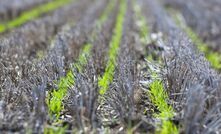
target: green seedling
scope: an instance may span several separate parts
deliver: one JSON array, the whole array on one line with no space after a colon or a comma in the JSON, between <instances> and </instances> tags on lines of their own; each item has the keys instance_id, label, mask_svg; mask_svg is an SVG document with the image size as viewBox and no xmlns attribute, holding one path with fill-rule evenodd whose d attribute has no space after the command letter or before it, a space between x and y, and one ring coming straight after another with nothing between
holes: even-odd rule
<instances>
[{"instance_id":1,"label":"green seedling","mask_svg":"<svg viewBox=\"0 0 221 134\"><path fill-rule=\"evenodd\" d=\"M208 44L204 43L192 29L186 25L185 21L182 15L177 11L170 8L168 8L168 11L170 11L172 15L172 17L175 21L177 25L178 25L185 31L188 36L197 47L199 50L205 54L205 56L210 63L211 63L212 67L218 70L221 70L221 55L217 52L215 52L209 49Z\"/></svg>"},{"instance_id":2,"label":"green seedling","mask_svg":"<svg viewBox=\"0 0 221 134\"><path fill-rule=\"evenodd\" d=\"M27 11L22 14L18 17L8 22L4 25L5 24L0 24L0 33L2 33L10 29L12 29L21 25L25 23L38 17L43 14L54 10L71 2L71 0L54 0L54 1L47 3L43 5L41 5L29 11Z\"/></svg>"},{"instance_id":3,"label":"green seedling","mask_svg":"<svg viewBox=\"0 0 221 134\"><path fill-rule=\"evenodd\" d=\"M81 53L79 57L79 59L74 65L73 69L69 71L65 77L60 78L59 82L58 83L58 89L51 92L50 96L47 97L47 102L49 109L50 115L51 115L55 114L58 119L60 115L60 113L64 108L63 104L62 106L62 101L65 96L66 96L68 88L74 85L75 83L75 77L73 71L74 70L76 69L77 71L81 72L83 68L83 66L85 66L87 62L87 58L90 54L90 53L92 46L91 44L86 44L84 48L83 48Z\"/></svg>"},{"instance_id":4,"label":"green seedling","mask_svg":"<svg viewBox=\"0 0 221 134\"><path fill-rule=\"evenodd\" d=\"M157 108L158 112L153 114L153 115L155 118L160 120L161 122L156 124L157 127L156 132L158 134L178 134L179 132L179 130L176 125L171 122L170 119L174 117L175 113L173 110L172 106L169 105L167 101L169 98L167 93L164 87L162 80L160 79L159 78L158 74L159 72L152 68L152 69L150 68L151 77L155 80L150 84L149 85L150 90L147 93L151 101L156 108Z\"/></svg>"},{"instance_id":5,"label":"green seedling","mask_svg":"<svg viewBox=\"0 0 221 134\"><path fill-rule=\"evenodd\" d=\"M103 95L105 94L107 89L108 89L109 84L113 81L113 77L115 69L117 56L118 54L119 47L121 42L123 31L124 15L125 17L127 5L126 2L126 0L122 0L121 2L120 9L119 13L118 13L113 35L110 44L109 55L109 59L107 65L105 69L104 75L100 78L99 79L98 84L100 88L99 94Z\"/></svg>"},{"instance_id":6,"label":"green seedling","mask_svg":"<svg viewBox=\"0 0 221 134\"><path fill-rule=\"evenodd\" d=\"M159 111L159 113L153 115L155 116L155 117L160 119L162 122L163 123L158 125L160 126L159 128L156 132L156 133L163 134L177 134L179 133L178 129L169 119L173 117L174 116L174 112L172 107L168 105L167 101L168 97L168 96L165 90L164 89L162 81L158 80L155 80L150 86L150 95L149 95L152 102L157 108Z\"/></svg>"}]
</instances>

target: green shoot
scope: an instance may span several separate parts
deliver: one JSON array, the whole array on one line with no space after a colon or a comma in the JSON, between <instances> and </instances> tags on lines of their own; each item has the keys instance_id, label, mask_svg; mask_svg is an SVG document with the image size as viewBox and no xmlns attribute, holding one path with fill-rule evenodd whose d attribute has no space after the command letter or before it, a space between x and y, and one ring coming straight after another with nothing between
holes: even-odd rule
<instances>
[{"instance_id":1,"label":"green shoot","mask_svg":"<svg viewBox=\"0 0 221 134\"><path fill-rule=\"evenodd\" d=\"M150 86L150 95L149 95L152 102L157 108L159 111L160 112L154 115L154 116L162 121L162 122L163 123L158 125L161 126L159 130L156 131L156 133L165 134L178 134L179 132L178 128L170 121L169 122L169 118L171 118L175 115L174 114L172 107L168 105L167 101L166 101L168 98L168 96L165 90L164 89L162 81L158 80L155 80Z\"/></svg>"},{"instance_id":2,"label":"green shoot","mask_svg":"<svg viewBox=\"0 0 221 134\"><path fill-rule=\"evenodd\" d=\"M178 25L186 32L189 37L197 47L199 50L205 54L205 56L210 63L211 63L212 67L218 70L220 70L221 68L221 55L217 52L211 51L208 46L208 44L204 43L198 36L191 28L187 26L182 15L178 11L168 8L168 10L172 13L170 14L174 14L172 16L176 23Z\"/></svg>"},{"instance_id":3,"label":"green shoot","mask_svg":"<svg viewBox=\"0 0 221 134\"><path fill-rule=\"evenodd\" d=\"M98 84L100 88L100 89L99 93L102 95L105 94L107 89L108 89L109 84L113 81L113 77L115 69L117 56L118 54L118 50L120 45L123 32L123 29L124 17L126 13L126 11L127 5L126 0L122 0L120 6L120 10L117 16L116 24L114 29L114 33L111 40L110 44L109 55L109 59L107 65L105 69L105 72L102 78L99 79Z\"/></svg>"},{"instance_id":4,"label":"green shoot","mask_svg":"<svg viewBox=\"0 0 221 134\"><path fill-rule=\"evenodd\" d=\"M29 21L38 17L43 14L54 10L69 3L70 2L72 1L70 0L55 0L53 1L43 5L41 5L29 11L25 12L18 17L13 20L9 21L6 25L0 24L0 33L2 33L10 29L12 29L21 25Z\"/></svg>"},{"instance_id":5,"label":"green shoot","mask_svg":"<svg viewBox=\"0 0 221 134\"><path fill-rule=\"evenodd\" d=\"M178 134L179 132L178 128L170 121L168 120L163 120L162 125L163 123L162 128L159 132L156 133L165 134Z\"/></svg>"},{"instance_id":6,"label":"green shoot","mask_svg":"<svg viewBox=\"0 0 221 134\"><path fill-rule=\"evenodd\" d=\"M161 111L160 115L158 116L162 117L166 117L170 118L173 117L173 113L172 108L171 106L168 106L167 101L166 103L167 97L168 97L166 92L164 90L162 82L158 80L155 80L150 86L150 91L151 93L150 98L155 105L159 111Z\"/></svg>"},{"instance_id":7,"label":"green shoot","mask_svg":"<svg viewBox=\"0 0 221 134\"><path fill-rule=\"evenodd\" d=\"M64 106L62 104L62 100L65 96L67 93L68 88L74 85L75 81L75 77L72 71L73 70L70 70L65 77L60 78L58 85L58 90L54 90L51 92L51 96L48 96L47 101L47 103L49 107L49 111L51 115L55 114L57 118L60 116L60 110L61 112L64 108ZM74 64L74 69L76 69L80 72L81 72L83 67L87 62L87 58L90 54L91 49L92 45L90 44L86 44L81 53L79 57L78 63Z\"/></svg>"}]
</instances>

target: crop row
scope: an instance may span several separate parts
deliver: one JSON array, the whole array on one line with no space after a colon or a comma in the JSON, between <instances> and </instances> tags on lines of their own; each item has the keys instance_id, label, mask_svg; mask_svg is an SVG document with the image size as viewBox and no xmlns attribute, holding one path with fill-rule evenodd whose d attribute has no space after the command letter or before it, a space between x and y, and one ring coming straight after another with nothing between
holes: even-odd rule
<instances>
[{"instance_id":1,"label":"crop row","mask_svg":"<svg viewBox=\"0 0 221 134\"><path fill-rule=\"evenodd\" d=\"M67 96L64 102L67 112L66 114L70 114L74 121L73 125L77 127L77 129L82 131L86 133L91 131L96 132L102 132L106 130L102 129L101 122L99 117L98 108L100 104L99 97L98 77L103 73L106 62L106 58L105 57L107 53L106 49L108 48L108 45L111 39L112 31L116 18L117 13L118 11L118 7L119 1L116 1L114 8L109 16L107 21L101 26L98 25L101 23L97 23L97 24L93 30L92 35L95 35L91 42L93 45L91 55L88 57L87 62L81 73L75 71L76 79L75 77L76 82L74 86L69 88ZM106 10L110 7L108 7L104 10ZM104 50L101 48L105 48Z\"/></svg>"},{"instance_id":2,"label":"crop row","mask_svg":"<svg viewBox=\"0 0 221 134\"><path fill-rule=\"evenodd\" d=\"M185 24L184 19L180 13L177 12L179 11L175 11L171 9L172 15L173 13L173 18L174 18L178 26L182 28L185 31L188 36L197 47L199 50L205 54L205 56L211 64L213 68L218 69L216 70L220 70L221 66L221 59L220 61L221 55L220 56L219 52L216 52L210 49L208 44L204 43L200 37L198 37L198 35L189 27Z\"/></svg>"},{"instance_id":3,"label":"crop row","mask_svg":"<svg viewBox=\"0 0 221 134\"><path fill-rule=\"evenodd\" d=\"M87 60L90 55L91 57L91 50L92 44L88 43L87 43L82 50L82 51L79 56L77 62L73 64L73 68L69 71L65 77L60 78L58 85L58 89L53 91L50 98L48 98L48 104L51 114L56 114L57 117L59 117L60 113L61 112L63 108L62 104L62 100L63 100L67 93L68 88L73 86L75 83L75 73L79 72L80 73L82 72L83 68L87 63ZM115 5L110 2L105 11L101 16L96 22L99 24L103 25L104 21L105 23L106 21L108 17L107 17L113 9L114 6ZM96 35L94 35L94 39L92 40L96 40Z\"/></svg>"},{"instance_id":4,"label":"crop row","mask_svg":"<svg viewBox=\"0 0 221 134\"><path fill-rule=\"evenodd\" d=\"M3 0L1 1L0 2L0 17L1 23L12 19L18 16L23 12L29 10L37 5L43 4L47 2L49 2L52 0L13 0L7 1Z\"/></svg>"},{"instance_id":5,"label":"crop row","mask_svg":"<svg viewBox=\"0 0 221 134\"><path fill-rule=\"evenodd\" d=\"M173 118L175 113L172 108L168 103L169 96L165 90L162 78L161 79L158 73L160 73L158 71L150 67L148 71L149 75L153 79L152 82L143 78L142 77L140 82L143 88L149 99L153 105L159 111L155 113L154 112L153 118L160 119L161 123L155 122L157 123L155 123L157 127L155 131L156 133L160 133L164 134L169 133L178 133L178 129L177 128L172 122L167 119L169 119ZM137 14L138 18L138 22L140 21L140 24L138 23L138 27L142 33L142 31L145 23L146 30L147 29L149 29L148 26L145 16L142 15L141 8L139 4L138 3L135 7L135 13ZM160 58L156 59L153 59L154 56L151 54L147 54L149 55L145 58L150 61L146 64L152 64L152 65L157 64L157 66L161 66L162 61L160 61ZM148 38L149 42L146 42L144 47L148 47L148 45L152 42L156 46L158 41L162 37L157 37L157 39L151 39L151 37L150 32L146 32L146 38ZM142 34L138 37L140 38L140 42L142 42L143 38ZM154 40L157 40L157 42L154 42ZM145 109L144 112L148 112ZM145 52L149 53L149 51ZM152 66L151 65L147 65L150 66ZM157 50L152 50L155 51ZM153 62L155 63L150 63Z\"/></svg>"},{"instance_id":6,"label":"crop row","mask_svg":"<svg viewBox=\"0 0 221 134\"><path fill-rule=\"evenodd\" d=\"M55 1L50 2L35 8L27 12L22 13L20 16L10 21L5 24L0 24L0 33L2 33L8 30L12 29L21 25L40 16L41 15L50 11L52 11L62 6L71 2L71 0L62 0L64 1L59 0L55 0Z\"/></svg>"},{"instance_id":7,"label":"crop row","mask_svg":"<svg viewBox=\"0 0 221 134\"><path fill-rule=\"evenodd\" d=\"M110 83L112 82L115 68L116 64L116 58L118 54L118 51L121 41L123 30L124 16L126 12L126 7L127 3L128 2L124 1L120 4L120 10L118 16L117 15L116 25L114 29L114 33L112 37L112 39L110 43L109 54L109 59L106 67L105 72L100 80L99 79L100 92L101 95L105 94L106 90L107 90Z\"/></svg>"},{"instance_id":8,"label":"crop row","mask_svg":"<svg viewBox=\"0 0 221 134\"><path fill-rule=\"evenodd\" d=\"M221 15L220 12L221 10L220 5L221 5L220 1L215 0L211 1L207 1L201 0L193 1L189 0L184 2L180 0L176 1L172 0L164 0L166 6L169 6L174 8L178 7L177 9L181 12L188 26L192 28L195 33L205 41L205 42L210 45L208 47L216 51L220 51L220 49L219 45L221 40L220 40L219 36L221 35L220 28L220 24L221 20L219 16ZM200 20L204 19L203 20L203 21Z\"/></svg>"},{"instance_id":9,"label":"crop row","mask_svg":"<svg viewBox=\"0 0 221 134\"><path fill-rule=\"evenodd\" d=\"M210 65L203 55L199 54L193 44L184 33L183 29L178 27L171 18L167 15L165 10L161 7L159 3L151 1L148 1L149 8L152 13L155 17L157 25L157 29L163 33L164 38L168 38L158 43L164 44L167 48L164 55L165 61L165 70L163 77L166 81L165 87L169 97L169 101L173 107L174 111L176 112L175 119L179 122L179 126L183 131L185 133L208 133L215 132L219 130L219 116L213 121L212 117L219 114L218 110L219 108L218 103L220 99L218 93L219 95L219 84L220 79L217 73L212 69L211 69ZM213 103L206 104L207 102L211 102L211 98L216 98ZM203 124L204 127L199 126L196 124ZM199 95L196 95L198 91Z\"/></svg>"}]
</instances>

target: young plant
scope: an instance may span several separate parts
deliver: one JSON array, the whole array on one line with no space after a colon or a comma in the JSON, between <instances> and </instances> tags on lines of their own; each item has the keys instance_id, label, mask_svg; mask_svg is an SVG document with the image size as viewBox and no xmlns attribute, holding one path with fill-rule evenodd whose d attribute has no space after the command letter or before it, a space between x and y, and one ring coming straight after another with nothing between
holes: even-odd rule
<instances>
[{"instance_id":1,"label":"young plant","mask_svg":"<svg viewBox=\"0 0 221 134\"><path fill-rule=\"evenodd\" d=\"M47 98L47 102L49 109L50 116L51 115L55 114L57 118L60 116L60 113L64 108L63 104L62 106L62 101L65 96L66 96L68 88L74 85L75 81L75 77L73 72L72 70L76 70L80 72L82 71L83 67L87 62L87 58L90 54L92 45L90 44L86 44L84 48L82 50L81 54L80 54L78 62L74 64L74 65L73 69L68 72L66 76L61 78L60 79L58 83L58 88L57 90L53 90L49 96Z\"/></svg>"},{"instance_id":2,"label":"young plant","mask_svg":"<svg viewBox=\"0 0 221 134\"><path fill-rule=\"evenodd\" d=\"M8 23L4 25L5 24L0 24L0 33L2 33L10 29L12 29L21 25L29 21L38 17L43 14L54 10L71 2L71 0L55 0L53 1L43 5L41 5L29 11L27 11L22 14L18 17L13 20L9 21Z\"/></svg>"},{"instance_id":3,"label":"young plant","mask_svg":"<svg viewBox=\"0 0 221 134\"><path fill-rule=\"evenodd\" d=\"M162 81L158 80L156 80L151 84L150 85L150 95L149 95L152 102L157 108L159 111L160 112L154 115L155 117L161 119L162 123L162 125L159 124L159 126L161 126L159 130L155 131L158 133L163 134L178 134L179 132L176 126L170 121L168 120L174 116L174 112L171 106L169 106L167 102L168 96L165 90L164 89Z\"/></svg>"},{"instance_id":4,"label":"young plant","mask_svg":"<svg viewBox=\"0 0 221 134\"><path fill-rule=\"evenodd\" d=\"M113 77L115 69L117 56L123 33L123 29L124 17L126 13L126 11L127 5L126 0L122 0L120 6L119 13L118 13L116 22L114 30L114 35L112 37L110 44L109 55L109 59L107 65L105 69L105 72L103 76L99 79L98 84L100 88L99 94L100 93L101 95L105 94L105 93L108 88L109 84L113 81Z\"/></svg>"}]
</instances>

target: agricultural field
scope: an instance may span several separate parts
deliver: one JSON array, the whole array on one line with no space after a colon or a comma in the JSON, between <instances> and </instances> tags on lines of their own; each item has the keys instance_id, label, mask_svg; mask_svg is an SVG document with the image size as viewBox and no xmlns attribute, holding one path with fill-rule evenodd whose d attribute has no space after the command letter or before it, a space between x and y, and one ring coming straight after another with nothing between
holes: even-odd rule
<instances>
[{"instance_id":1,"label":"agricultural field","mask_svg":"<svg viewBox=\"0 0 221 134\"><path fill-rule=\"evenodd\" d=\"M221 0L216 0L0 0L0 134L82 134L86 133L95 134L138 134L142 133L153 134L216 134L221 133L221 16Z\"/></svg>"}]
</instances>

